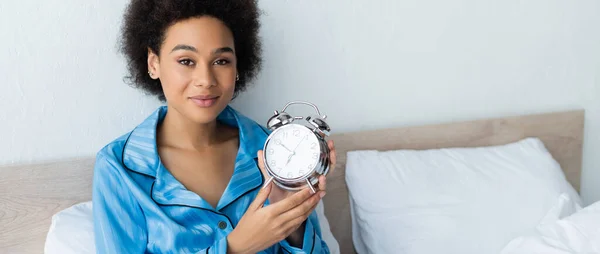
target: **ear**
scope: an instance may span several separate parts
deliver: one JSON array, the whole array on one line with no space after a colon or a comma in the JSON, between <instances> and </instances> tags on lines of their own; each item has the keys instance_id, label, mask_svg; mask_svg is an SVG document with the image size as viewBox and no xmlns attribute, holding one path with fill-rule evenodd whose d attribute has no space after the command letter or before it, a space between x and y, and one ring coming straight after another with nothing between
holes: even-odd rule
<instances>
[{"instance_id":1,"label":"ear","mask_svg":"<svg viewBox=\"0 0 600 254\"><path fill-rule=\"evenodd\" d=\"M147 61L148 65L148 73L152 79L156 79L160 77L160 70L159 59L158 54L154 53L152 49L148 48L148 57Z\"/></svg>"}]
</instances>

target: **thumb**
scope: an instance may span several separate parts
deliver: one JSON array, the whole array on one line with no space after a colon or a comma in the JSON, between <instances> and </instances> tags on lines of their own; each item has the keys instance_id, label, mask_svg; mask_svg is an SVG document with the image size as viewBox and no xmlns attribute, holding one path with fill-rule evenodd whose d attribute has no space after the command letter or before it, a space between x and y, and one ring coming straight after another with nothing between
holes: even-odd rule
<instances>
[{"instance_id":1,"label":"thumb","mask_svg":"<svg viewBox=\"0 0 600 254\"><path fill-rule=\"evenodd\" d=\"M254 211L255 211L263 207L271 192L272 186L271 181L267 181L269 182L265 182L265 184L259 191L257 195L254 200L249 207L249 210Z\"/></svg>"},{"instance_id":2,"label":"thumb","mask_svg":"<svg viewBox=\"0 0 600 254\"><path fill-rule=\"evenodd\" d=\"M260 149L257 153L258 161L258 165L260 170L263 175L264 178L267 179L271 178L271 176L270 176L265 168L265 164L263 156L263 151L261 150Z\"/></svg>"}]
</instances>

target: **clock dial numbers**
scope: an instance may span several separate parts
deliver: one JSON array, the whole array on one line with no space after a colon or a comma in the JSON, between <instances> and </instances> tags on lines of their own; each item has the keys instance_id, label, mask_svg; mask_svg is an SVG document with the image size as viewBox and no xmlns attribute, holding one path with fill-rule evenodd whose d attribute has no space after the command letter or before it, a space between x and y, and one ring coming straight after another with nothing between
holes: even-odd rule
<instances>
[{"instance_id":1,"label":"clock dial numbers","mask_svg":"<svg viewBox=\"0 0 600 254\"><path fill-rule=\"evenodd\" d=\"M319 142L311 130L302 126L291 124L280 128L266 147L266 154L269 168L279 177L288 179L301 177L313 170L315 166L318 162L320 157L320 149Z\"/></svg>"}]
</instances>

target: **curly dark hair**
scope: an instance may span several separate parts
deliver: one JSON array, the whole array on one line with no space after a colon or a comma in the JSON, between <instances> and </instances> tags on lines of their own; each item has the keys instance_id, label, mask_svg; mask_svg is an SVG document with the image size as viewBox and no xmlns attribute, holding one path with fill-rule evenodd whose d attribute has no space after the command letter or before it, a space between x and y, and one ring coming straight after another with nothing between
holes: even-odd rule
<instances>
[{"instance_id":1,"label":"curly dark hair","mask_svg":"<svg viewBox=\"0 0 600 254\"><path fill-rule=\"evenodd\" d=\"M129 74L126 78L133 87L140 88L153 95L157 96L162 101L166 100L159 80L151 79L148 74L147 58L149 48L155 52L159 52L167 28L176 22L190 18L202 16L210 16L220 19L232 32L235 44L239 79L236 83L234 98L241 92L246 89L247 84L255 78L260 70L262 61L261 56L261 44L258 33L260 28L259 13L256 0L132 0L126 9L124 16L124 23L122 27L121 50L126 57Z\"/></svg>"}]
</instances>

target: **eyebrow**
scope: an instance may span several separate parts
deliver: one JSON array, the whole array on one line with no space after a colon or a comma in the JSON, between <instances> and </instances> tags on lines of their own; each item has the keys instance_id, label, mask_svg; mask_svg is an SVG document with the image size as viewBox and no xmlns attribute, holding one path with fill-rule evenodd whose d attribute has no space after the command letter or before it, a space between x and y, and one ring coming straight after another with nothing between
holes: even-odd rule
<instances>
[{"instance_id":1,"label":"eyebrow","mask_svg":"<svg viewBox=\"0 0 600 254\"><path fill-rule=\"evenodd\" d=\"M234 50L230 47L221 47L223 48L219 48L213 51L213 54L228 53L234 53Z\"/></svg>"},{"instance_id":2,"label":"eyebrow","mask_svg":"<svg viewBox=\"0 0 600 254\"><path fill-rule=\"evenodd\" d=\"M188 45L181 44L177 45L173 48L171 52L173 52L179 50L185 50L190 51L197 52L197 49L195 47Z\"/></svg>"},{"instance_id":3,"label":"eyebrow","mask_svg":"<svg viewBox=\"0 0 600 254\"><path fill-rule=\"evenodd\" d=\"M198 51L195 47L188 45L183 44L179 44L174 47L171 52L173 52L179 50L185 50L194 52L198 52ZM234 50L230 47L223 47L221 48L220 48L213 50L212 54L218 54L227 52L234 53Z\"/></svg>"}]
</instances>

